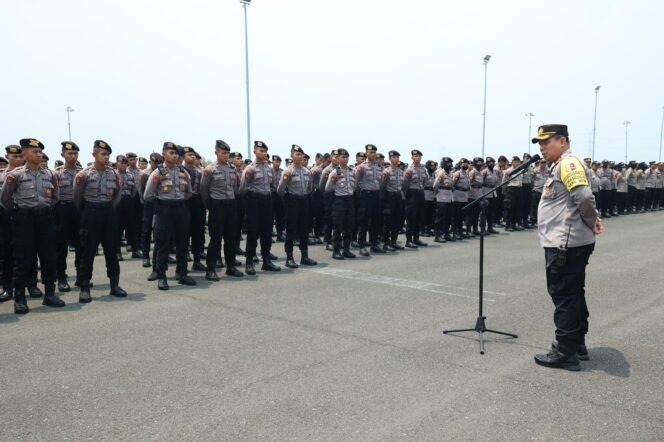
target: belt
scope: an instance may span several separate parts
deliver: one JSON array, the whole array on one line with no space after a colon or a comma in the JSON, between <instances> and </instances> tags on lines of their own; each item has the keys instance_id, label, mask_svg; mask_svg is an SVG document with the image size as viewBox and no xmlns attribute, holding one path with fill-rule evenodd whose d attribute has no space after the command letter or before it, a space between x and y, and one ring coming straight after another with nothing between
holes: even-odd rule
<instances>
[{"instance_id":1,"label":"belt","mask_svg":"<svg viewBox=\"0 0 664 442\"><path fill-rule=\"evenodd\" d=\"M249 191L247 195L252 198L268 200L272 198L272 197L271 193L264 194L262 193L255 192Z\"/></svg>"},{"instance_id":2,"label":"belt","mask_svg":"<svg viewBox=\"0 0 664 442\"><path fill-rule=\"evenodd\" d=\"M163 200L158 199L154 200L161 206L172 207L180 207L184 206L185 202L185 200Z\"/></svg>"},{"instance_id":3,"label":"belt","mask_svg":"<svg viewBox=\"0 0 664 442\"><path fill-rule=\"evenodd\" d=\"M381 191L377 190L369 190L361 189L360 192L361 194L372 195L378 194Z\"/></svg>"},{"instance_id":4,"label":"belt","mask_svg":"<svg viewBox=\"0 0 664 442\"><path fill-rule=\"evenodd\" d=\"M454 190L462 191L466 191L470 190L468 188L464 188L456 186L455 185Z\"/></svg>"},{"instance_id":5,"label":"belt","mask_svg":"<svg viewBox=\"0 0 664 442\"><path fill-rule=\"evenodd\" d=\"M38 216L38 215L42 215L46 214L50 211L51 207L41 207L39 208L17 208L16 211L18 213L25 213Z\"/></svg>"},{"instance_id":6,"label":"belt","mask_svg":"<svg viewBox=\"0 0 664 442\"><path fill-rule=\"evenodd\" d=\"M425 189L423 190L428 190L433 191L433 187L429 186L427 186L423 188Z\"/></svg>"},{"instance_id":7,"label":"belt","mask_svg":"<svg viewBox=\"0 0 664 442\"><path fill-rule=\"evenodd\" d=\"M210 200L210 204L213 205L231 205L231 203L235 203L235 199L230 198L226 199L217 199L211 198Z\"/></svg>"},{"instance_id":8,"label":"belt","mask_svg":"<svg viewBox=\"0 0 664 442\"><path fill-rule=\"evenodd\" d=\"M57 205L65 206L66 205L72 205L73 203L73 201L65 201L61 200L59 201L58 201Z\"/></svg>"},{"instance_id":9,"label":"belt","mask_svg":"<svg viewBox=\"0 0 664 442\"><path fill-rule=\"evenodd\" d=\"M309 196L308 194L303 195L295 194L287 194L287 196L289 199L302 200L306 200L310 197Z\"/></svg>"},{"instance_id":10,"label":"belt","mask_svg":"<svg viewBox=\"0 0 664 442\"><path fill-rule=\"evenodd\" d=\"M85 201L84 203L84 207L88 208L99 209L108 209L112 207L112 203L110 202L91 202Z\"/></svg>"},{"instance_id":11,"label":"belt","mask_svg":"<svg viewBox=\"0 0 664 442\"><path fill-rule=\"evenodd\" d=\"M352 195L334 195L335 199L350 200L351 200L355 197Z\"/></svg>"}]
</instances>

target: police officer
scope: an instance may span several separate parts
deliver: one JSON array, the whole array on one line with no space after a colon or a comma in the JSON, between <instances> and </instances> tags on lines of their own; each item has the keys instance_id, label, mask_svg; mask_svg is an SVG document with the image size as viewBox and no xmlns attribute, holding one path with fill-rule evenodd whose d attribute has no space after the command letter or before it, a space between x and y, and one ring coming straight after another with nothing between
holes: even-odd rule
<instances>
[{"instance_id":1,"label":"police officer","mask_svg":"<svg viewBox=\"0 0 664 442\"><path fill-rule=\"evenodd\" d=\"M156 262L156 254L153 254L152 261L150 259L150 248L152 237L153 227L154 205L154 201L145 201L143 197L145 188L150 175L157 167L163 163L163 156L157 153L150 154L150 167L143 170L139 176L137 184L138 192L142 202L143 208L141 230L141 248L143 260L143 267L148 268L152 266L153 270L148 280L153 281L157 279Z\"/></svg>"},{"instance_id":2,"label":"police officer","mask_svg":"<svg viewBox=\"0 0 664 442\"><path fill-rule=\"evenodd\" d=\"M468 169L469 161L465 158L460 158L457 169L452 175L453 193L453 220L454 230L457 240L466 239L470 237L464 232L463 225L463 208L468 202L468 196L470 187L470 183L467 171Z\"/></svg>"},{"instance_id":3,"label":"police officer","mask_svg":"<svg viewBox=\"0 0 664 442\"><path fill-rule=\"evenodd\" d=\"M325 191L328 178L331 173L338 165L338 150L331 150L329 157L329 162L322 170L319 184L319 188L323 191L324 215L324 236L323 240L326 245L326 250L333 251L332 239L333 229L332 209L334 197L334 192L329 192Z\"/></svg>"},{"instance_id":4,"label":"police officer","mask_svg":"<svg viewBox=\"0 0 664 442\"><path fill-rule=\"evenodd\" d=\"M386 253L379 241L381 235L382 213L380 195L380 178L382 171L381 165L377 162L377 148L372 144L365 145L366 160L354 168L355 179L357 183L358 197L357 221L358 241L360 248L360 255L365 256L369 256L369 252L366 247L367 245L367 233L369 233L369 241L372 253Z\"/></svg>"},{"instance_id":5,"label":"police officer","mask_svg":"<svg viewBox=\"0 0 664 442\"><path fill-rule=\"evenodd\" d=\"M325 220L324 215L324 191L319 187L321 174L326 162L329 162L329 154L325 154L328 158L326 161L323 154L317 153L315 157L315 165L310 169L313 189L310 199L311 203L311 223L313 231L313 244L323 244L321 237L324 233L324 224Z\"/></svg>"},{"instance_id":6,"label":"police officer","mask_svg":"<svg viewBox=\"0 0 664 442\"><path fill-rule=\"evenodd\" d=\"M529 219L531 207L533 186L532 180L533 166L531 166L523 172L521 180L522 182L521 207L521 216L520 218L523 228L528 229L532 228L529 223ZM522 157L522 162L528 162L531 158L530 154L524 153Z\"/></svg>"},{"instance_id":7,"label":"police officer","mask_svg":"<svg viewBox=\"0 0 664 442\"><path fill-rule=\"evenodd\" d=\"M334 228L333 239L333 248L334 246L333 258L340 260L357 257L350 250L351 238L355 221L354 202L354 193L356 185L354 173L348 166L349 154L347 150L342 148L337 150L339 163L331 172L326 182L325 189L326 193L333 193L334 197L332 211L332 216ZM343 252L340 251L343 245Z\"/></svg>"},{"instance_id":8,"label":"police officer","mask_svg":"<svg viewBox=\"0 0 664 442\"><path fill-rule=\"evenodd\" d=\"M137 191L134 173L128 171L129 160L125 155L118 155L116 158L116 172L119 177L121 198L116 208L116 212L118 220L118 227L117 232L118 236L117 243L117 255L118 261L123 261L121 249L121 239L124 232L129 247L132 247L132 251L136 251L133 229L135 204L134 199L137 193Z\"/></svg>"},{"instance_id":9,"label":"police officer","mask_svg":"<svg viewBox=\"0 0 664 442\"><path fill-rule=\"evenodd\" d=\"M395 150L388 151L389 164L383 171L381 175L381 184L383 191L383 216L384 222L383 239L384 249L388 251L403 250L404 248L397 241L403 218L402 184L404 179L404 171L399 167L400 161L400 153Z\"/></svg>"},{"instance_id":10,"label":"police officer","mask_svg":"<svg viewBox=\"0 0 664 442\"><path fill-rule=\"evenodd\" d=\"M588 169L570 150L568 130L566 125L553 124L540 126L538 134L531 142L539 143L541 154L550 166L550 175L546 182L538 210L538 231L541 244L545 250L547 288L555 307L554 317L556 341L548 354L537 354L534 361L539 365L576 371L580 370L579 359L587 359L588 355L585 343L585 336L588 330L588 311L585 299L585 269L595 244L595 235L602 233L603 227L595 207L595 201L589 185L590 176Z\"/></svg>"},{"instance_id":11,"label":"police officer","mask_svg":"<svg viewBox=\"0 0 664 442\"><path fill-rule=\"evenodd\" d=\"M224 140L217 140L215 146L215 155L217 160L204 169L200 187L200 194L204 205L209 210L208 225L210 237L206 259L207 268L206 273L206 279L213 281L221 280L215 271L217 262L220 258L222 236L224 243L224 253L227 263L226 274L235 277L242 277L243 273L236 268L237 215L236 202L236 194L238 190L238 178L235 167L229 160L230 148Z\"/></svg>"},{"instance_id":12,"label":"police officer","mask_svg":"<svg viewBox=\"0 0 664 442\"><path fill-rule=\"evenodd\" d=\"M66 261L70 244L75 248L75 257L76 281L80 281L78 277L80 260L80 241L79 237L80 221L80 215L73 202L73 189L76 176L81 169L77 164L78 157L80 149L73 141L62 142L61 155L64 159L64 164L55 169L54 174L57 180L59 189L59 199L55 206L56 238L56 272L59 292L69 292L71 289L68 283L66 271L67 266Z\"/></svg>"},{"instance_id":13,"label":"police officer","mask_svg":"<svg viewBox=\"0 0 664 442\"><path fill-rule=\"evenodd\" d=\"M55 267L55 249L53 239L55 228L52 212L52 206L57 200L57 180L51 171L43 167L42 156L43 144L38 140L30 138L19 140L25 164L7 172L0 194L0 202L4 208L13 207L12 211L14 274L14 313L19 314L29 313L25 291L36 273L37 255L40 262L42 280L45 290L43 305L62 308L65 304L55 293L56 272Z\"/></svg>"},{"instance_id":14,"label":"police officer","mask_svg":"<svg viewBox=\"0 0 664 442\"><path fill-rule=\"evenodd\" d=\"M142 210L143 208L142 199L136 186L139 180L142 169L138 167L139 160L137 155L132 152L128 152L125 156L128 162L127 172L133 175L135 190L132 199L132 210L130 216L130 223L126 239L128 244L127 250L131 249L131 258L142 258L142 254L140 244L140 240L142 228Z\"/></svg>"},{"instance_id":15,"label":"police officer","mask_svg":"<svg viewBox=\"0 0 664 442\"><path fill-rule=\"evenodd\" d=\"M277 194L276 189L272 195L274 222L276 233L276 242L284 242L284 237L285 215L284 202L281 197ZM278 155L272 155L272 166L275 183L279 183L283 172L281 167L282 158Z\"/></svg>"},{"instance_id":16,"label":"police officer","mask_svg":"<svg viewBox=\"0 0 664 442\"><path fill-rule=\"evenodd\" d=\"M425 164L425 169L427 170L428 178L424 186L423 220L420 226L420 232L422 236L431 236L435 234L434 229L435 211L436 205L435 196L433 188L433 183L435 179L436 172L438 165L436 161L428 160Z\"/></svg>"},{"instance_id":17,"label":"police officer","mask_svg":"<svg viewBox=\"0 0 664 442\"><path fill-rule=\"evenodd\" d=\"M151 173L146 185L144 196L144 201L154 201L154 218L156 266L158 274L158 290L168 290L169 286L166 277L166 273L171 242L171 238L175 239L176 254L176 277L181 285L196 285L196 281L187 274L187 260L190 214L185 202L191 195L191 179L184 166L178 165L179 159L179 151L178 146L171 142L165 142L162 151L164 163Z\"/></svg>"},{"instance_id":18,"label":"police officer","mask_svg":"<svg viewBox=\"0 0 664 442\"><path fill-rule=\"evenodd\" d=\"M14 286L13 284L14 266L12 239L12 230L11 215L12 207L4 207L0 202L0 282L1 286L0 295L0 303L12 299ZM0 171L0 191L6 180L7 174L18 167L23 166L22 148L18 145L10 145L5 147L7 162L7 167Z\"/></svg>"},{"instance_id":19,"label":"police officer","mask_svg":"<svg viewBox=\"0 0 664 442\"><path fill-rule=\"evenodd\" d=\"M436 201L435 236L434 242L445 243L448 241L455 241L454 237L450 235L450 229L452 224L453 200L453 194L454 188L452 176L452 170L453 160L448 157L443 157L440 163L440 168L436 172L433 185Z\"/></svg>"},{"instance_id":20,"label":"police officer","mask_svg":"<svg viewBox=\"0 0 664 442\"><path fill-rule=\"evenodd\" d=\"M148 160L144 157L139 157L138 160L138 169L141 171L146 170L149 164Z\"/></svg>"},{"instance_id":21,"label":"police officer","mask_svg":"<svg viewBox=\"0 0 664 442\"><path fill-rule=\"evenodd\" d=\"M468 172L468 176L470 183L470 187L468 193L468 202L469 204L474 201L482 195L482 192L484 177L481 172L483 165L483 159L479 157L475 157L469 167ZM479 236L480 232L478 228L480 209L479 204L477 204L465 211L466 227L466 233L470 236Z\"/></svg>"},{"instance_id":22,"label":"police officer","mask_svg":"<svg viewBox=\"0 0 664 442\"><path fill-rule=\"evenodd\" d=\"M238 192L236 195L237 219L236 240L236 248L235 252L236 256L245 256L245 251L241 249L240 244L242 240L242 234L246 227L245 217L246 209L246 200L245 196ZM238 184L240 182L243 171L246 166L243 160L243 155L239 152L231 152L230 157L231 158L236 171Z\"/></svg>"},{"instance_id":23,"label":"police officer","mask_svg":"<svg viewBox=\"0 0 664 442\"><path fill-rule=\"evenodd\" d=\"M207 271L207 267L200 262L204 256L205 226L205 208L202 202L200 192L200 184L202 177L202 169L197 164L197 152L189 146L184 146L184 166L191 179L192 195L186 202L188 208L190 213L190 224L189 235L191 242L191 252L193 256L193 261L192 270L201 271Z\"/></svg>"},{"instance_id":24,"label":"police officer","mask_svg":"<svg viewBox=\"0 0 664 442\"><path fill-rule=\"evenodd\" d=\"M496 186L499 181L499 179L495 169L496 162L493 157L488 156L486 159L486 167L481 172L483 183L482 193L485 193ZM488 203L486 210L486 234L498 234L499 232L494 229L494 220L495 206L497 199L496 190L486 195L486 199Z\"/></svg>"},{"instance_id":25,"label":"police officer","mask_svg":"<svg viewBox=\"0 0 664 442\"><path fill-rule=\"evenodd\" d=\"M282 269L271 261L277 258L271 254L273 213L272 193L276 191L276 184L274 170L268 163L268 147L263 141L255 141L254 146L255 161L246 167L241 178L240 193L246 195L246 215L247 231L245 272L250 275L255 275L253 260L256 255L257 242L260 238L261 254L263 261L262 270L269 271L278 271Z\"/></svg>"},{"instance_id":26,"label":"police officer","mask_svg":"<svg viewBox=\"0 0 664 442\"><path fill-rule=\"evenodd\" d=\"M93 147L94 163L76 174L73 196L74 203L80 212L80 254L79 275L80 285L79 302L84 303L91 302L90 288L93 271L93 264L98 246L101 242L105 257L107 275L110 281L110 295L117 297L126 297L127 293L119 286L120 269L116 253L118 245L117 222L116 209L121 197L120 188L121 184L119 176L108 164L112 149L105 141L95 140Z\"/></svg>"},{"instance_id":27,"label":"police officer","mask_svg":"<svg viewBox=\"0 0 664 442\"><path fill-rule=\"evenodd\" d=\"M313 189L313 182L310 171L303 164L305 153L300 146L293 144L291 150L292 164L283 172L277 188L278 195L283 198L285 206L286 236L285 240L286 266L290 268L299 268L298 264L294 261L293 254L294 241L298 240L301 254L300 264L310 266L317 265L317 262L308 256L308 234L310 230L310 195Z\"/></svg>"},{"instance_id":28,"label":"police officer","mask_svg":"<svg viewBox=\"0 0 664 442\"><path fill-rule=\"evenodd\" d=\"M419 239L421 226L424 220L424 188L429 179L429 175L425 166L421 164L422 152L414 148L411 152L412 163L406 170L404 174L404 181L402 185L402 189L405 194L405 213L407 221L406 230L406 247L411 248L417 248L423 246L427 246L427 244Z\"/></svg>"},{"instance_id":29,"label":"police officer","mask_svg":"<svg viewBox=\"0 0 664 442\"><path fill-rule=\"evenodd\" d=\"M518 225L522 218L522 179L522 175L518 175L507 184L505 198L506 224L505 231L519 231L524 229ZM511 166L504 171L504 180L509 180L513 171L521 164L521 159L517 156L513 156Z\"/></svg>"},{"instance_id":30,"label":"police officer","mask_svg":"<svg viewBox=\"0 0 664 442\"><path fill-rule=\"evenodd\" d=\"M532 173L532 194L530 218L530 223L534 226L536 226L538 222L537 217L537 211L545 183L548 177L548 172L546 168L546 161L542 159L534 166Z\"/></svg>"}]
</instances>

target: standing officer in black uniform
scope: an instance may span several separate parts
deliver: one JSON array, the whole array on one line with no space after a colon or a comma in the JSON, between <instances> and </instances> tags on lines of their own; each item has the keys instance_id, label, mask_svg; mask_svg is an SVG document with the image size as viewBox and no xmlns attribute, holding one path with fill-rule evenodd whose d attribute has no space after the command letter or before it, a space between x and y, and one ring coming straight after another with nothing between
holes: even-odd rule
<instances>
[{"instance_id":1,"label":"standing officer in black uniform","mask_svg":"<svg viewBox=\"0 0 664 442\"><path fill-rule=\"evenodd\" d=\"M429 175L425 166L421 164L422 152L416 149L411 151L411 157L413 162L406 170L404 176L403 188L406 198L405 210L407 219L406 234L407 240L406 247L413 248L417 248L428 244L420 240L420 231L424 218L424 188L429 179Z\"/></svg>"},{"instance_id":2,"label":"standing officer in black uniform","mask_svg":"<svg viewBox=\"0 0 664 442\"><path fill-rule=\"evenodd\" d=\"M331 172L326 182L325 189L326 193L334 193L332 216L334 228L333 239L334 252L332 258L340 260L347 258L353 259L357 256L350 251L351 239L355 217L354 204L354 194L356 183L353 170L348 167L349 152L345 149L338 149L337 152L339 163ZM343 253L340 251L343 244Z\"/></svg>"},{"instance_id":3,"label":"standing officer in black uniform","mask_svg":"<svg viewBox=\"0 0 664 442\"><path fill-rule=\"evenodd\" d=\"M200 187L201 200L209 211L208 226L210 237L206 259L207 268L206 273L206 279L213 281L221 280L215 271L217 262L220 258L222 236L224 243L224 253L227 264L226 275L242 278L243 274L235 267L236 259L235 255L237 236L236 237L237 223L236 194L238 190L238 179L235 167L229 161L230 146L222 140L217 140L215 147L216 162L209 165L204 169Z\"/></svg>"},{"instance_id":4,"label":"standing officer in black uniform","mask_svg":"<svg viewBox=\"0 0 664 442\"><path fill-rule=\"evenodd\" d=\"M240 246L240 242L243 240L242 235L243 231L246 231L246 200L245 196L238 192L236 195L237 221L236 236L236 248L235 252L236 256L245 256L245 251ZM238 184L240 183L242 174L245 167L242 154L239 152L231 152L230 156L236 171Z\"/></svg>"},{"instance_id":5,"label":"standing officer in black uniform","mask_svg":"<svg viewBox=\"0 0 664 442\"><path fill-rule=\"evenodd\" d=\"M65 304L55 293L55 249L53 239L55 228L52 210L52 206L57 200L57 181L53 173L42 165L42 154L43 144L35 139L21 139L20 144L26 165L8 171L0 195L0 202L4 208L12 207L12 212L14 272L14 297L15 301L14 312L18 314L29 313L25 291L36 273L37 255L40 262L42 279L45 289L43 305L62 308Z\"/></svg>"},{"instance_id":6,"label":"standing officer in black uniform","mask_svg":"<svg viewBox=\"0 0 664 442\"><path fill-rule=\"evenodd\" d=\"M541 154L550 166L550 175L546 181L538 210L538 231L541 244L545 251L547 289L555 306L554 318L556 339L549 353L535 355L535 362L540 365L553 368L562 368L573 371L580 370L579 359L588 360L588 354L585 344L585 336L588 330L588 311L585 299L585 270L595 245L595 235L603 233L603 227L595 206L595 200L590 187L590 173L581 161L570 152L567 125L542 125L532 143L539 143Z\"/></svg>"},{"instance_id":7,"label":"standing officer in black uniform","mask_svg":"<svg viewBox=\"0 0 664 442\"><path fill-rule=\"evenodd\" d=\"M136 186L132 199L132 210L130 216L130 223L127 235L127 241L128 245L131 249L131 258L142 258L142 254L140 248L140 241L142 229L142 211L143 207L142 200L139 194L138 188ZM132 174L135 186L139 182L141 170L138 166L139 160L136 154L132 152L129 152L125 155L128 162L127 172Z\"/></svg>"},{"instance_id":8,"label":"standing officer in black uniform","mask_svg":"<svg viewBox=\"0 0 664 442\"><path fill-rule=\"evenodd\" d=\"M381 172L381 184L383 195L383 210L384 224L383 237L384 249L388 251L403 250L403 246L397 243L398 233L402 224L403 214L402 185L404 177L404 171L399 167L400 159L400 153L394 149L388 152L390 164Z\"/></svg>"},{"instance_id":9,"label":"standing officer in black uniform","mask_svg":"<svg viewBox=\"0 0 664 442\"><path fill-rule=\"evenodd\" d=\"M80 215L73 202L73 189L76 176L81 169L77 163L80 148L72 141L61 142L62 147L61 155L64 159L64 164L55 169L54 174L58 182L59 192L59 199L55 206L56 236L56 270L59 292L69 292L71 289L67 281L66 268L66 261L70 244L74 246L75 252L75 258L76 280L80 282L78 277L80 260L80 241L79 237L80 221Z\"/></svg>"},{"instance_id":10,"label":"standing officer in black uniform","mask_svg":"<svg viewBox=\"0 0 664 442\"><path fill-rule=\"evenodd\" d=\"M76 175L74 187L74 203L80 212L80 246L81 257L79 267L79 275L80 285L79 302L84 303L92 302L90 291L94 260L100 241L104 250L107 274L110 280L110 295L118 297L126 297L127 293L119 286L120 269L116 253L118 245L117 222L116 209L121 197L120 189L121 185L119 176L108 164L112 149L107 143L101 140L95 140L93 148L93 156L95 160L92 165L82 170Z\"/></svg>"},{"instance_id":11,"label":"standing officer in black uniform","mask_svg":"<svg viewBox=\"0 0 664 442\"><path fill-rule=\"evenodd\" d=\"M317 262L308 256L308 234L310 230L310 195L313 189L313 182L310 171L303 164L304 152L300 146L292 145L291 152L292 164L283 173L277 189L278 195L284 198L286 227L285 251L287 256L285 265L290 268L299 268L293 257L294 240L299 240L299 247L301 254L300 264L310 266L317 265Z\"/></svg>"},{"instance_id":12,"label":"standing officer in black uniform","mask_svg":"<svg viewBox=\"0 0 664 442\"><path fill-rule=\"evenodd\" d=\"M373 253L385 254L385 250L380 243L382 231L382 212L380 194L381 185L380 180L382 172L382 168L377 159L377 148L372 143L365 146L366 159L353 170L357 184L357 189L359 193L359 197L357 213L358 240L360 248L360 255L365 256L370 256L366 248L367 242L367 230L369 234L369 243Z\"/></svg>"},{"instance_id":13,"label":"standing officer in black uniform","mask_svg":"<svg viewBox=\"0 0 664 442\"><path fill-rule=\"evenodd\" d=\"M141 199L143 208L142 213L141 238L141 247L143 259L143 268L153 267L153 271L148 280L152 281L157 279L156 264L156 254L153 254L153 258L151 263L150 256L150 248L152 237L153 227L154 201L145 201L143 197L145 188L150 175L157 167L163 163L163 157L157 153L150 154L150 167L142 171L137 182L138 192Z\"/></svg>"},{"instance_id":14,"label":"standing officer in black uniform","mask_svg":"<svg viewBox=\"0 0 664 442\"><path fill-rule=\"evenodd\" d=\"M334 192L327 192L326 187L327 181L330 174L338 165L338 152L336 149L331 151L329 158L329 164L325 167L322 170L319 182L319 187L323 193L324 215L324 236L323 240L326 245L326 250L331 251L333 250L332 241L333 228L332 211L334 196Z\"/></svg>"},{"instance_id":15,"label":"standing officer in black uniform","mask_svg":"<svg viewBox=\"0 0 664 442\"><path fill-rule=\"evenodd\" d=\"M2 288L0 291L0 303L12 299L14 284L13 286L14 264L12 242L12 232L11 213L12 207L3 207L0 203L0 281ZM0 170L0 190L3 187L8 173L14 169L23 165L22 148L18 145L10 145L5 148L8 166L4 169Z\"/></svg>"},{"instance_id":16,"label":"standing officer in black uniform","mask_svg":"<svg viewBox=\"0 0 664 442\"><path fill-rule=\"evenodd\" d=\"M187 260L190 214L185 202L191 195L191 179L184 166L178 164L180 147L171 142L166 142L163 146L162 154L164 159L164 164L159 166L151 173L146 185L144 196L144 201L154 201L154 218L156 264L158 275L158 290L168 290L169 286L166 277L169 253L171 245L171 239L175 238L176 256L176 277L181 285L196 285L196 281L187 274Z\"/></svg>"},{"instance_id":17,"label":"standing officer in black uniform","mask_svg":"<svg viewBox=\"0 0 664 442\"><path fill-rule=\"evenodd\" d=\"M274 224L276 232L276 242L282 242L285 240L283 232L284 232L285 220L285 211L284 202L280 196L276 193L276 187L272 195L273 212L274 220ZM276 155L272 155L272 165L274 180L275 183L279 183L283 172L281 167L282 160L280 156Z\"/></svg>"},{"instance_id":18,"label":"standing officer in black uniform","mask_svg":"<svg viewBox=\"0 0 664 442\"><path fill-rule=\"evenodd\" d=\"M190 230L189 235L191 239L191 250L193 257L193 265L192 270L201 271L206 271L207 267L200 262L204 254L205 228L205 208L201 199L200 192L200 184L202 177L202 169L196 165L197 161L197 154L193 148L186 146L184 148L184 166L191 178L192 195L187 201L187 206L190 212Z\"/></svg>"},{"instance_id":19,"label":"standing officer in black uniform","mask_svg":"<svg viewBox=\"0 0 664 442\"><path fill-rule=\"evenodd\" d=\"M137 250L131 245L135 243L133 236L133 226L134 220L133 216L134 206L134 198L137 192L134 173L128 171L129 162L126 156L119 154L116 158L116 172L120 179L120 189L121 199L116 208L116 212L118 220L118 227L117 232L118 236L117 245L117 255L118 261L123 261L121 249L121 239L124 232L128 247L132 247L132 252Z\"/></svg>"}]
</instances>

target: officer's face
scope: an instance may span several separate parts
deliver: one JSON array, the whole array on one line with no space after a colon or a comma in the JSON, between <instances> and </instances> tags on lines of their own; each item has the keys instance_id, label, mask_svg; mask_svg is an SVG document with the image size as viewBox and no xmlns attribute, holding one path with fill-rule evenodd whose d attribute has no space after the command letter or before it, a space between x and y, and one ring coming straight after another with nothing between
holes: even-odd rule
<instances>
[{"instance_id":1,"label":"officer's face","mask_svg":"<svg viewBox=\"0 0 664 442\"><path fill-rule=\"evenodd\" d=\"M146 169L147 167L147 163L145 162L141 162L138 164L138 168L142 170Z\"/></svg>"},{"instance_id":2,"label":"officer's face","mask_svg":"<svg viewBox=\"0 0 664 442\"><path fill-rule=\"evenodd\" d=\"M281 164L281 160L277 159L273 159L272 163L274 168L277 169L279 168Z\"/></svg>"},{"instance_id":3,"label":"officer's face","mask_svg":"<svg viewBox=\"0 0 664 442\"><path fill-rule=\"evenodd\" d=\"M364 157L358 156L356 158L356 164L358 165L362 164L365 160Z\"/></svg>"},{"instance_id":4,"label":"officer's face","mask_svg":"<svg viewBox=\"0 0 664 442\"><path fill-rule=\"evenodd\" d=\"M61 154L65 161L68 165L75 165L78 159L79 152L77 151L69 151L69 150L62 153Z\"/></svg>"},{"instance_id":5,"label":"officer's face","mask_svg":"<svg viewBox=\"0 0 664 442\"><path fill-rule=\"evenodd\" d=\"M349 157L346 155L342 155L338 157L339 163L342 166L347 166Z\"/></svg>"},{"instance_id":6,"label":"officer's face","mask_svg":"<svg viewBox=\"0 0 664 442\"><path fill-rule=\"evenodd\" d=\"M196 160L196 156L195 153L191 152L187 152L186 154L185 152L184 159L187 165L192 165L194 164Z\"/></svg>"},{"instance_id":7,"label":"officer's face","mask_svg":"<svg viewBox=\"0 0 664 442\"><path fill-rule=\"evenodd\" d=\"M543 140L539 142L540 151L544 159L549 163L557 161L560 157L562 153L566 148L566 139L563 137L553 137L546 140Z\"/></svg>"},{"instance_id":8,"label":"officer's face","mask_svg":"<svg viewBox=\"0 0 664 442\"><path fill-rule=\"evenodd\" d=\"M107 150L103 149L95 149L93 153L93 157L94 157L97 163L105 166L109 163L110 155L110 154Z\"/></svg>"},{"instance_id":9,"label":"officer's face","mask_svg":"<svg viewBox=\"0 0 664 442\"><path fill-rule=\"evenodd\" d=\"M411 158L415 164L419 164L421 160L422 156L417 154L413 154Z\"/></svg>"},{"instance_id":10,"label":"officer's face","mask_svg":"<svg viewBox=\"0 0 664 442\"><path fill-rule=\"evenodd\" d=\"M164 162L171 166L175 165L178 161L179 159L179 155L177 151L178 150L167 150L163 152Z\"/></svg>"},{"instance_id":11,"label":"officer's face","mask_svg":"<svg viewBox=\"0 0 664 442\"><path fill-rule=\"evenodd\" d=\"M6 158L7 158L10 167L15 168L21 166L23 162L23 158L21 154L8 154Z\"/></svg>"},{"instance_id":12,"label":"officer's face","mask_svg":"<svg viewBox=\"0 0 664 442\"><path fill-rule=\"evenodd\" d=\"M332 164L336 166L338 163L339 162L338 157L337 155L331 155L330 160Z\"/></svg>"},{"instance_id":13,"label":"officer's face","mask_svg":"<svg viewBox=\"0 0 664 442\"><path fill-rule=\"evenodd\" d=\"M128 165L133 168L136 168L137 162L137 158L133 157L132 158L128 158Z\"/></svg>"},{"instance_id":14,"label":"officer's face","mask_svg":"<svg viewBox=\"0 0 664 442\"><path fill-rule=\"evenodd\" d=\"M42 152L41 148L25 148L22 152L23 158L26 163L30 165L41 165L42 161Z\"/></svg>"},{"instance_id":15,"label":"officer's face","mask_svg":"<svg viewBox=\"0 0 664 442\"><path fill-rule=\"evenodd\" d=\"M400 161L400 156L394 155L390 157L390 164L395 167L399 165Z\"/></svg>"},{"instance_id":16,"label":"officer's face","mask_svg":"<svg viewBox=\"0 0 664 442\"><path fill-rule=\"evenodd\" d=\"M226 150L217 148L216 150L215 148L215 154L217 159L220 163L225 164L228 162L230 152Z\"/></svg>"},{"instance_id":17,"label":"officer's face","mask_svg":"<svg viewBox=\"0 0 664 442\"><path fill-rule=\"evenodd\" d=\"M117 164L117 170L121 172L125 172L127 170L128 164L127 162L123 161L118 161Z\"/></svg>"},{"instance_id":18,"label":"officer's face","mask_svg":"<svg viewBox=\"0 0 664 442\"><path fill-rule=\"evenodd\" d=\"M369 151L365 154L367 155L367 160L372 162L376 160L377 151Z\"/></svg>"},{"instance_id":19,"label":"officer's face","mask_svg":"<svg viewBox=\"0 0 664 442\"><path fill-rule=\"evenodd\" d=\"M254 149L254 153L256 158L259 162L265 162L267 159L267 150L264 148L260 148L260 147Z\"/></svg>"},{"instance_id":20,"label":"officer's face","mask_svg":"<svg viewBox=\"0 0 664 442\"><path fill-rule=\"evenodd\" d=\"M291 153L291 157L294 165L301 165L303 160L303 155L301 152L297 152L295 151Z\"/></svg>"}]
</instances>

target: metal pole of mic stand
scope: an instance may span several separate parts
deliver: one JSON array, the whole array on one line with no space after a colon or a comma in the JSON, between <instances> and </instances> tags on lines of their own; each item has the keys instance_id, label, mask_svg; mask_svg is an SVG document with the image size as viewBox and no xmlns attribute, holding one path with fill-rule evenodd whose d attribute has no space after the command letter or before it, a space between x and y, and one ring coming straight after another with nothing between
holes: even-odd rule
<instances>
[{"instance_id":1,"label":"metal pole of mic stand","mask_svg":"<svg viewBox=\"0 0 664 442\"><path fill-rule=\"evenodd\" d=\"M484 241L486 218L486 209L488 205L488 201L486 201L486 196L499 189L505 186L511 181L525 172L525 167L522 171L512 176L507 180L485 193L475 200L463 207L461 211L465 211L471 208L476 204L480 204L480 227L479 280L479 313L474 327L463 329L452 329L444 330L443 334L466 332L476 332L479 334L480 354L484 355L484 333L492 333L506 336L514 338L519 338L516 334L509 333L486 328L485 322L486 318L483 313L483 288L484 254Z\"/></svg>"}]
</instances>

